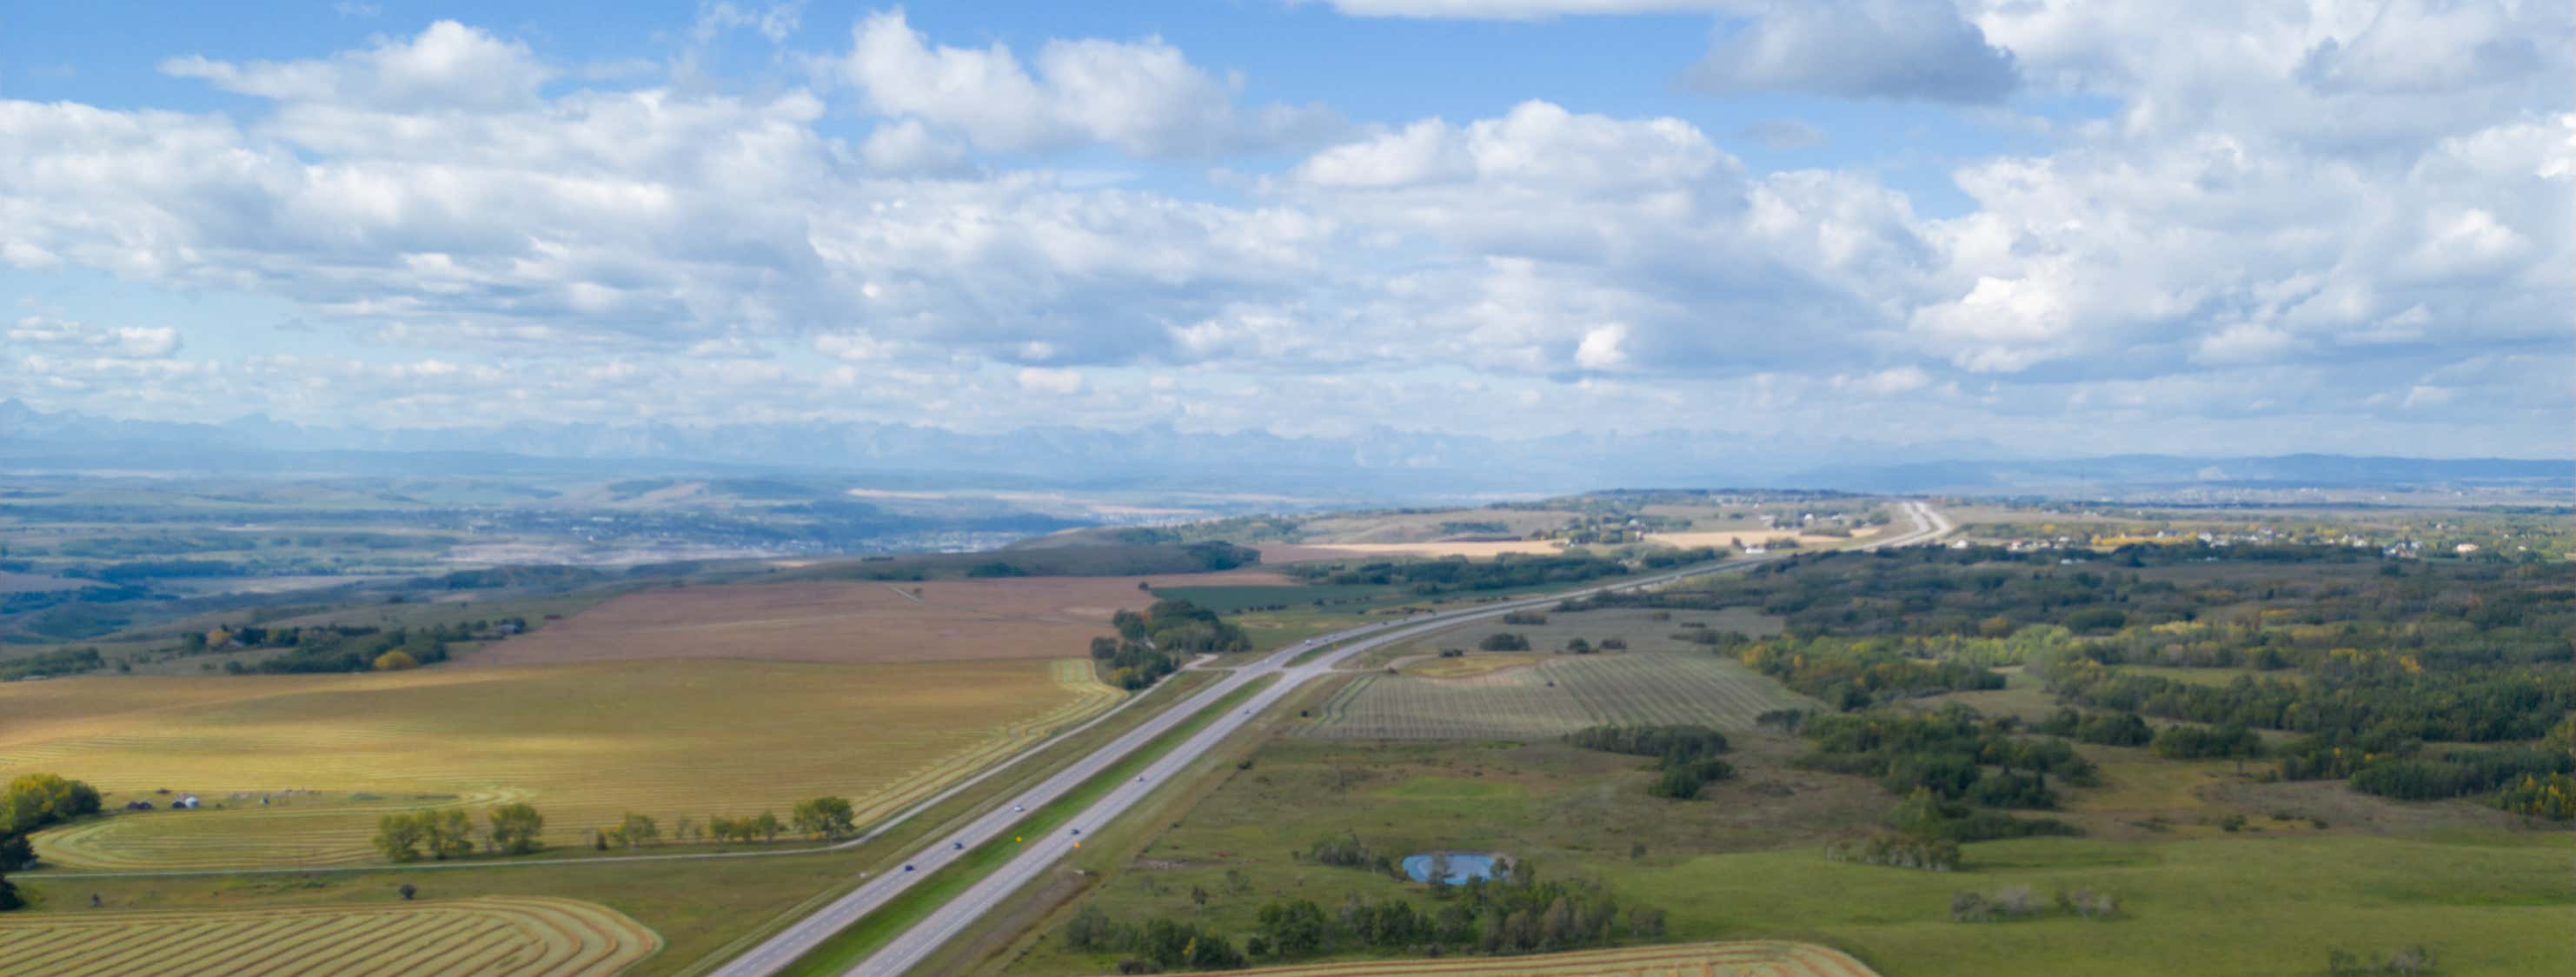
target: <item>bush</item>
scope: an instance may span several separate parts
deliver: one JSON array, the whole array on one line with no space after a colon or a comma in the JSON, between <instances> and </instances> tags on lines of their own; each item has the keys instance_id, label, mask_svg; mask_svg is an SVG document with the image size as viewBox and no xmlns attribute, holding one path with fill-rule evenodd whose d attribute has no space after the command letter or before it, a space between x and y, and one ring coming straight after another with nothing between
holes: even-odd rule
<instances>
[{"instance_id":1,"label":"bush","mask_svg":"<svg viewBox=\"0 0 2576 977\"><path fill-rule=\"evenodd\" d=\"M1525 637L1516 633L1501 632L1487 636L1478 642L1479 650L1504 652L1529 650L1531 646Z\"/></svg>"},{"instance_id":2,"label":"bush","mask_svg":"<svg viewBox=\"0 0 2576 977\"><path fill-rule=\"evenodd\" d=\"M2261 756L2264 750L2260 738L2251 730L2241 724L2228 723L2212 728L2189 726L2174 726L2157 735L2149 747L2158 756L2169 759L2246 758Z\"/></svg>"},{"instance_id":3,"label":"bush","mask_svg":"<svg viewBox=\"0 0 2576 977\"><path fill-rule=\"evenodd\" d=\"M1828 860L1935 871L1951 871L1960 864L1962 854L1958 843L1946 839L1907 834L1881 834L1862 841L1844 841L1828 844L1825 853Z\"/></svg>"}]
</instances>

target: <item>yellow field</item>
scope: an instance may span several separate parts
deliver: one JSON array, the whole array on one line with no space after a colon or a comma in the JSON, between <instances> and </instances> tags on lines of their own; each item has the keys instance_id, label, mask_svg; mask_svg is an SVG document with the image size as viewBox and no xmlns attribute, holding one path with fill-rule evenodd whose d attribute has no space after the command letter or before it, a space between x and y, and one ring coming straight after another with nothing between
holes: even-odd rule
<instances>
[{"instance_id":1,"label":"yellow field","mask_svg":"<svg viewBox=\"0 0 2576 977\"><path fill-rule=\"evenodd\" d=\"M1026 659L862 665L719 660L634 662L333 676L84 678L0 686L0 777L45 770L88 781L105 790L111 811L139 798L166 809L116 815L37 835L43 858L66 867L134 869L330 864L371 861L375 819L390 810L461 805L474 814L501 800L528 800L546 817L545 842L563 847L632 810L655 817L668 837L676 818L786 811L796 799L828 794L853 798L861 823L885 815L1118 700L1122 694L1096 681L1085 659ZM169 811L163 789L200 795L205 810Z\"/></svg>"},{"instance_id":2,"label":"yellow field","mask_svg":"<svg viewBox=\"0 0 2576 977\"><path fill-rule=\"evenodd\" d=\"M1228 973L1277 977L1539 977L1593 977L1598 974L1625 977L1875 977L1875 971L1840 951L1811 944L1771 941L1740 941L1655 946L1503 958L1453 958L1429 960L1370 961L1243 970Z\"/></svg>"},{"instance_id":3,"label":"yellow field","mask_svg":"<svg viewBox=\"0 0 2576 977\"><path fill-rule=\"evenodd\" d=\"M662 948L660 937L626 916L594 903L539 897L488 897L462 900L395 903L358 907L301 907L262 910L15 913L0 917L0 973L67 976L120 974L273 975L467 974L560 977L615 974Z\"/></svg>"}]
</instances>

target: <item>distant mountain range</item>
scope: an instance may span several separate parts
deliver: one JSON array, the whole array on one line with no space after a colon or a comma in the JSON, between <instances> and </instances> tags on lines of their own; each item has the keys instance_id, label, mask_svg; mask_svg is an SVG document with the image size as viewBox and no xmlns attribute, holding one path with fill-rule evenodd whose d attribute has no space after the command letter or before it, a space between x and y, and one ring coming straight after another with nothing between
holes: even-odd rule
<instances>
[{"instance_id":1,"label":"distant mountain range","mask_svg":"<svg viewBox=\"0 0 2576 977\"><path fill-rule=\"evenodd\" d=\"M1676 431L1632 435L1580 434L1516 440L1378 429L1350 438L1288 438L1261 432L1205 435L1157 427L1126 431L1041 426L997 434L970 434L923 426L867 423L795 423L708 426L525 423L501 428L385 430L309 427L257 417L212 424L117 420L71 412L46 412L0 400L0 467L18 470L413 473L632 472L687 470L814 470L864 472L889 485L1143 487L1391 499L1459 499L1488 494L1532 495L1643 485L1827 488L1871 492L2038 493L2126 487L2331 487L2505 486L2538 488L2576 485L2576 460L2364 458L2309 454L2266 457L2118 456L2080 459L2028 457L1979 440L1900 445L1828 440L1770 440Z\"/></svg>"}]
</instances>

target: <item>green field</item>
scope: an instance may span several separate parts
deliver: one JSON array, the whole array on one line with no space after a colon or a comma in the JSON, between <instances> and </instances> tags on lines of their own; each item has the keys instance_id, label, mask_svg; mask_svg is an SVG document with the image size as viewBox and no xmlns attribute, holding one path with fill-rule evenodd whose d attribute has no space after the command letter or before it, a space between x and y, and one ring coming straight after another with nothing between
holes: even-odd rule
<instances>
[{"instance_id":1,"label":"green field","mask_svg":"<svg viewBox=\"0 0 2576 977\"><path fill-rule=\"evenodd\" d=\"M1560 746L1446 742L1354 743L1290 739L1263 746L1247 770L1225 770L1200 802L1175 812L1155 834L986 971L1036 975L1101 973L1116 957L1063 949L1050 928L1086 902L1123 921L1167 917L1249 934L1260 905L1278 899L1312 899L1327 906L1400 894L1433 906L1428 890L1369 870L1320 867L1292 855L1318 838L1352 836L1375 851L1498 850L1532 862L1545 877L1598 879L1629 905L1652 905L1670 913L1669 940L1793 940L1846 950L1888 977L2015 974L2320 974L2334 948L2369 956L2417 943L2435 951L2442 975L2576 973L2576 946L2565 938L2576 907L2576 839L2561 831L2462 826L2494 822L2457 802L2408 806L2342 791L2335 825L2322 833L2205 792L2184 796L2177 817L2232 810L2255 821L2245 832L2192 831L2134 839L2054 838L1971 844L1963 871L1935 873L1827 861L1822 844L1876 826L1894 800L1865 779L1804 771L1787 762L1804 748L1773 736L1746 735L1731 756L1740 776L1712 787L1701 802L1666 802L1644 796L1644 765ZM2016 922L1955 923L1948 913L1954 893L2030 886L2043 901L2063 887L2115 893L2122 909L2103 921L2056 915ZM2105 769L2120 805L2151 805L2168 786L2148 774L2164 766L2149 758ZM2354 808L2463 813L2437 829L2382 834ZM2224 765L2172 765L2199 778ZM1214 894L1204 908L1193 903L1193 889ZM1394 962L1371 973L1411 973Z\"/></svg>"},{"instance_id":2,"label":"green field","mask_svg":"<svg viewBox=\"0 0 2576 977\"><path fill-rule=\"evenodd\" d=\"M454 806L475 814L492 803L525 799L547 816L546 841L558 847L579 846L585 832L636 811L660 820L667 836L679 819L785 810L796 800L826 793L854 798L861 823L886 815L1117 701L1121 695L1094 680L1084 659L845 665L740 661L657 661L323 676L79 679L0 685L0 711L13 717L0 739L0 777L45 770L85 780L105 790L111 811L136 798L165 805L178 791L199 794L206 809L117 814L38 834L37 849L49 863L68 867L136 869L343 864L375 860L369 841L376 818L390 810Z\"/></svg>"},{"instance_id":3,"label":"green field","mask_svg":"<svg viewBox=\"0 0 2576 977\"><path fill-rule=\"evenodd\" d=\"M1765 711L1814 705L1737 663L1706 652L1631 652L1585 655L1560 655L1532 664L1458 678L1379 674L1359 675L1324 705L1315 722L1298 730L1301 736L1342 739L1533 739L1555 737L1592 725L1704 723L1737 730L1752 728L1754 718Z\"/></svg>"},{"instance_id":4,"label":"green field","mask_svg":"<svg viewBox=\"0 0 2576 977\"><path fill-rule=\"evenodd\" d=\"M614 974L658 952L662 939L632 919L597 904L553 898L478 898L355 906L202 911L115 911L75 914L22 914L0 917L0 972L85 977L140 973L392 975L426 973L533 975Z\"/></svg>"}]
</instances>

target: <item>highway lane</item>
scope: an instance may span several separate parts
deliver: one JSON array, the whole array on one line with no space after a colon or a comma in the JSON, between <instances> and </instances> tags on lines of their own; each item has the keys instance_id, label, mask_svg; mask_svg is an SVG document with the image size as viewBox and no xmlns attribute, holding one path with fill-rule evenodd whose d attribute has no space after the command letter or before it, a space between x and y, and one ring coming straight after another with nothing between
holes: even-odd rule
<instances>
[{"instance_id":1,"label":"highway lane","mask_svg":"<svg viewBox=\"0 0 2576 977\"><path fill-rule=\"evenodd\" d=\"M1339 662L1368 650L1480 619L1596 593L1653 586L1695 576L1738 569L1790 555L1785 552L1627 579L1611 584L1360 626L1289 646L1246 666L1141 724L916 854L908 871L896 870L877 876L715 971L719 977L768 977L933 872L986 841L1005 836L1011 826L1242 687L1269 675L1279 677L1229 714L1218 717L1149 766L1139 779L1119 784L1063 827L1028 842L1025 850L920 921L848 972L856 976L891 977L904 973L963 930L1003 898L1032 881L1078 845L1082 836L1132 807L1168 779L1211 750L1253 718L1307 682L1330 673ZM1952 530L1949 520L1921 503L1903 503L1914 530L1854 548L1898 546L1935 538ZM1304 663L1292 664L1295 658L1321 648L1332 649Z\"/></svg>"}]
</instances>

